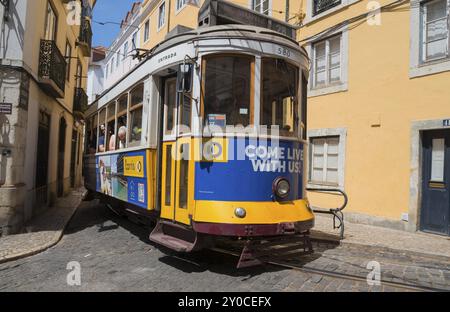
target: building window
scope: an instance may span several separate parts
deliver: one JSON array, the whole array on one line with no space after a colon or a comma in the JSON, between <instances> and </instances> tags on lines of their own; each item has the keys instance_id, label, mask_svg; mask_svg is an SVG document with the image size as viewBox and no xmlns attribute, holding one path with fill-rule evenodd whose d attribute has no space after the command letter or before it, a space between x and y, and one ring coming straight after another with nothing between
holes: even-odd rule
<instances>
[{"instance_id":1,"label":"building window","mask_svg":"<svg viewBox=\"0 0 450 312\"><path fill-rule=\"evenodd\" d=\"M133 49L137 48L137 43L138 45L137 40L137 33L136 31L133 35L132 40L132 45Z\"/></svg>"},{"instance_id":2,"label":"building window","mask_svg":"<svg viewBox=\"0 0 450 312\"><path fill-rule=\"evenodd\" d=\"M331 38L314 43L312 47L313 53L313 88L318 88L325 87L341 83L342 82L341 77L342 76L341 69L341 35L338 35Z\"/></svg>"},{"instance_id":3,"label":"building window","mask_svg":"<svg viewBox=\"0 0 450 312\"><path fill-rule=\"evenodd\" d=\"M108 77L109 71L109 64L106 65L105 75L105 79L109 78Z\"/></svg>"},{"instance_id":4,"label":"building window","mask_svg":"<svg viewBox=\"0 0 450 312\"><path fill-rule=\"evenodd\" d=\"M163 2L161 6L159 8L158 25L158 30L159 30L164 26L165 22L165 2Z\"/></svg>"},{"instance_id":5,"label":"building window","mask_svg":"<svg viewBox=\"0 0 450 312\"><path fill-rule=\"evenodd\" d=\"M127 58L128 54L128 42L125 42L124 47L124 52L123 59L125 60Z\"/></svg>"},{"instance_id":6,"label":"building window","mask_svg":"<svg viewBox=\"0 0 450 312\"><path fill-rule=\"evenodd\" d=\"M267 15L270 15L269 4L269 0L252 0L252 9L259 13Z\"/></svg>"},{"instance_id":7,"label":"building window","mask_svg":"<svg viewBox=\"0 0 450 312\"><path fill-rule=\"evenodd\" d=\"M111 72L113 72L114 71L115 59L113 56L111 63Z\"/></svg>"},{"instance_id":8,"label":"building window","mask_svg":"<svg viewBox=\"0 0 450 312\"><path fill-rule=\"evenodd\" d=\"M120 56L121 50L120 48L117 52L116 61L116 67L118 70L120 63L120 58L121 60Z\"/></svg>"},{"instance_id":9,"label":"building window","mask_svg":"<svg viewBox=\"0 0 450 312\"><path fill-rule=\"evenodd\" d=\"M422 32L421 30L422 38L422 61L427 62L441 59L449 57L449 24L448 22L449 8L447 4L447 0L435 0L422 3L421 5L422 23Z\"/></svg>"},{"instance_id":10,"label":"building window","mask_svg":"<svg viewBox=\"0 0 450 312\"><path fill-rule=\"evenodd\" d=\"M338 188L342 190L344 189L344 182L345 164L346 152L347 130L346 128L324 128L320 129L309 129L307 133L309 144L309 158L308 187Z\"/></svg>"},{"instance_id":11,"label":"building window","mask_svg":"<svg viewBox=\"0 0 450 312\"><path fill-rule=\"evenodd\" d=\"M187 0L177 0L176 3L176 12L180 11L186 4L187 2Z\"/></svg>"},{"instance_id":12,"label":"building window","mask_svg":"<svg viewBox=\"0 0 450 312\"><path fill-rule=\"evenodd\" d=\"M77 64L76 81L76 86L77 88L81 88L82 87L82 83L83 75L82 66L80 60L77 60Z\"/></svg>"},{"instance_id":13,"label":"building window","mask_svg":"<svg viewBox=\"0 0 450 312\"><path fill-rule=\"evenodd\" d=\"M66 61L66 80L69 81L70 79L70 69L72 52L72 48L69 42L70 41L66 41L65 57Z\"/></svg>"},{"instance_id":14,"label":"building window","mask_svg":"<svg viewBox=\"0 0 450 312\"><path fill-rule=\"evenodd\" d=\"M340 140L339 136L333 136L327 137L312 138L311 140L310 179L310 183L332 185L339 185L339 171L343 169L339 167L339 148Z\"/></svg>"},{"instance_id":15,"label":"building window","mask_svg":"<svg viewBox=\"0 0 450 312\"><path fill-rule=\"evenodd\" d=\"M47 2L47 8L46 17L45 30L44 39L47 40L51 40L55 41L56 39L57 25L57 16L50 2Z\"/></svg>"},{"instance_id":16,"label":"building window","mask_svg":"<svg viewBox=\"0 0 450 312\"><path fill-rule=\"evenodd\" d=\"M313 0L313 16L324 12L328 10L341 4L341 0Z\"/></svg>"},{"instance_id":17,"label":"building window","mask_svg":"<svg viewBox=\"0 0 450 312\"><path fill-rule=\"evenodd\" d=\"M413 78L435 74L450 71L450 27L449 23L450 9L450 3L446 0L416 0L417 4L411 6L410 23L411 27L410 36L410 50L409 77Z\"/></svg>"},{"instance_id":18,"label":"building window","mask_svg":"<svg viewBox=\"0 0 450 312\"><path fill-rule=\"evenodd\" d=\"M144 42L147 42L149 40L150 28L150 20L148 20L145 22L144 29Z\"/></svg>"}]
</instances>

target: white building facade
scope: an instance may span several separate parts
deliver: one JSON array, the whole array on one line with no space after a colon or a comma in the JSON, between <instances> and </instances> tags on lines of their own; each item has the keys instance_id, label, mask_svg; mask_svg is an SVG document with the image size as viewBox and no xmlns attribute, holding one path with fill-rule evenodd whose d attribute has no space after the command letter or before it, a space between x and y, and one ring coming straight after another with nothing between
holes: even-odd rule
<instances>
[{"instance_id":1,"label":"white building facade","mask_svg":"<svg viewBox=\"0 0 450 312\"><path fill-rule=\"evenodd\" d=\"M105 66L104 62L105 56L105 48L102 47L92 48L91 62L89 63L87 83L87 87L88 103L91 104L104 90L104 70Z\"/></svg>"},{"instance_id":2,"label":"white building facade","mask_svg":"<svg viewBox=\"0 0 450 312\"><path fill-rule=\"evenodd\" d=\"M133 56L137 54L136 49L140 47L140 33L139 28L141 12L141 2L135 2L123 21L122 20L121 30L116 39L106 51L106 57L103 63L104 83L103 90L107 90L111 87L123 77L139 63L138 59Z\"/></svg>"}]
</instances>

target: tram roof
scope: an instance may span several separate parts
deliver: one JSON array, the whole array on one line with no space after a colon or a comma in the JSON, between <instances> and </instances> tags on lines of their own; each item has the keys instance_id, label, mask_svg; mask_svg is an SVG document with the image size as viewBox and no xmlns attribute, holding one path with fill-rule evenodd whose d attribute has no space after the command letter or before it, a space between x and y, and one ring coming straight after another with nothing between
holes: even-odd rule
<instances>
[{"instance_id":1,"label":"tram roof","mask_svg":"<svg viewBox=\"0 0 450 312\"><path fill-rule=\"evenodd\" d=\"M307 54L303 47L301 47L297 41L287 36L275 31L265 28L250 25L232 24L224 24L226 25L221 25L205 27L201 27L194 30L171 36L157 45L149 57L160 52L161 51L175 45L180 44L186 41L214 38L220 39L233 38L238 38L261 41L270 41L274 43L287 45L295 49L301 49L304 54Z\"/></svg>"},{"instance_id":2,"label":"tram roof","mask_svg":"<svg viewBox=\"0 0 450 312\"><path fill-rule=\"evenodd\" d=\"M224 25L201 27L193 30L170 36L153 48L145 58L139 64L126 74L122 78L109 88L104 91L90 106L87 110L88 114L92 112L93 106L97 106L99 100L122 81L152 58L165 50L183 43L197 40L220 39L240 39L262 41L270 42L275 44L279 44L296 49L300 50L303 55L308 58L306 50L296 41L278 32L265 28L250 25L232 24L226 24Z\"/></svg>"}]
</instances>

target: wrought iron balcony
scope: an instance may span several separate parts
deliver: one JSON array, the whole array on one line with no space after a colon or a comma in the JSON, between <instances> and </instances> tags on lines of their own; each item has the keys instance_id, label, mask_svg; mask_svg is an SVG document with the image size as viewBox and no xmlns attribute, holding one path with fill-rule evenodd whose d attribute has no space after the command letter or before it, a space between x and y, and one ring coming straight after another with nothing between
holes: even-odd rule
<instances>
[{"instance_id":1,"label":"wrought iron balcony","mask_svg":"<svg viewBox=\"0 0 450 312\"><path fill-rule=\"evenodd\" d=\"M64 57L53 40L41 40L40 43L39 66L38 71L39 81L43 89L52 96L63 99L65 91L66 63L66 61Z\"/></svg>"},{"instance_id":2,"label":"wrought iron balcony","mask_svg":"<svg viewBox=\"0 0 450 312\"><path fill-rule=\"evenodd\" d=\"M77 43L80 48L81 48L84 55L86 56L90 56L91 51L92 35L93 37L90 20L84 17L83 17L81 21L79 38Z\"/></svg>"},{"instance_id":3,"label":"wrought iron balcony","mask_svg":"<svg viewBox=\"0 0 450 312\"><path fill-rule=\"evenodd\" d=\"M336 6L341 4L341 0L314 0L313 11L313 15L316 15L326 11Z\"/></svg>"},{"instance_id":4,"label":"wrought iron balcony","mask_svg":"<svg viewBox=\"0 0 450 312\"><path fill-rule=\"evenodd\" d=\"M76 115L82 118L83 118L84 114L84 113L87 109L88 105L88 97L86 93L83 88L75 88L74 97L73 107L73 111L74 115Z\"/></svg>"}]
</instances>

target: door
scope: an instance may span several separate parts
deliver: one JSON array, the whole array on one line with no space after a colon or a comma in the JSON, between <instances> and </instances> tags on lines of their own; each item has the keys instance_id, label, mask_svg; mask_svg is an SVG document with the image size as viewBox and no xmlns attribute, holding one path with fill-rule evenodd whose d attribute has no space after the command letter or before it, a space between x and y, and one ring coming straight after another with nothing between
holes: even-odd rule
<instances>
[{"instance_id":1,"label":"door","mask_svg":"<svg viewBox=\"0 0 450 312\"><path fill-rule=\"evenodd\" d=\"M420 223L420 227L422 231L448 235L450 234L449 224L450 214L450 130L435 130L423 132L423 148L422 179L422 201Z\"/></svg>"},{"instance_id":2,"label":"door","mask_svg":"<svg viewBox=\"0 0 450 312\"><path fill-rule=\"evenodd\" d=\"M179 102L176 90L176 78L169 78L164 81L164 88L162 100L163 106L163 123L161 181L161 216L162 218L189 225L190 221L191 207L190 186L189 184L193 169L190 160L190 137L181 137L176 126L180 124L181 117L178 112L182 110L178 104Z\"/></svg>"},{"instance_id":3,"label":"door","mask_svg":"<svg viewBox=\"0 0 450 312\"><path fill-rule=\"evenodd\" d=\"M46 112L41 111L39 117L38 140L36 159L36 174L35 178L36 196L36 204L38 208L45 206L48 202L48 170L49 152L50 130L50 115L45 113Z\"/></svg>"},{"instance_id":4,"label":"door","mask_svg":"<svg viewBox=\"0 0 450 312\"><path fill-rule=\"evenodd\" d=\"M75 163L76 164L78 142L77 140L78 136L78 133L74 128L72 132L71 149L71 153L70 172L70 182L71 188L75 188L76 169Z\"/></svg>"},{"instance_id":5,"label":"door","mask_svg":"<svg viewBox=\"0 0 450 312\"><path fill-rule=\"evenodd\" d=\"M64 117L61 117L60 122L59 129L58 156L57 179L57 193L58 197L62 197L64 194L64 162L65 150L65 143L66 129L67 125L65 120Z\"/></svg>"}]
</instances>

